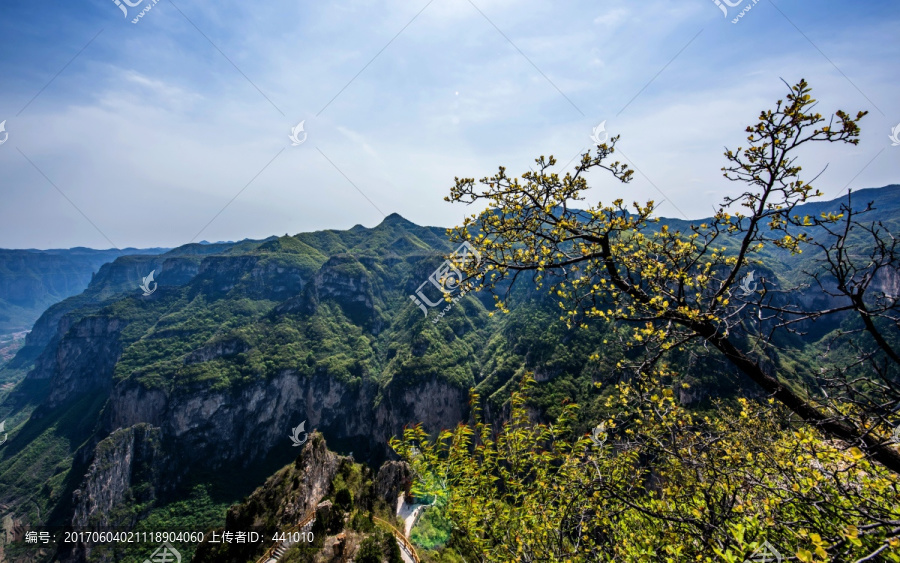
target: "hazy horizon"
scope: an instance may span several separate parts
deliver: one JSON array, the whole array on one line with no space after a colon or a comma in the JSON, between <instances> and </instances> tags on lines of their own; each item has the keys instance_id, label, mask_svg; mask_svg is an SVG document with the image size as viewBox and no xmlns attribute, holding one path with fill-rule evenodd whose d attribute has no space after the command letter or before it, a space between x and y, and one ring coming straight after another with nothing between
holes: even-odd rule
<instances>
[{"instance_id":1,"label":"hazy horizon","mask_svg":"<svg viewBox=\"0 0 900 563\"><path fill-rule=\"evenodd\" d=\"M86 247L82 246L54 248L14 248L0 247L0 250L22 250L47 251L59 251L72 250L76 248L83 248L96 251L115 251L164 249L168 251L184 245L169 247L157 245L142 247L126 247L122 248ZM210 241L205 239L184 244L232 244L250 240L263 240L267 238L285 236L273 233L262 237ZM347 231L359 225L371 230L381 224L390 216L397 215L405 220L410 220L395 212L390 212L374 225L368 226L359 224L343 229L318 229L314 231ZM879 190L893 187L900 188L900 184L887 184L889 185L853 190L857 192L867 190ZM839 198L822 198L810 199L809 203L832 201ZM422 225L415 223L421 227L430 228L434 227L441 228L452 228L447 225ZM312 231L299 230L299 231L285 233L288 237ZM665 220L672 219L683 220L683 218L660 215L660 218ZM711 216L705 217L693 217L688 220L697 221L707 219Z\"/></svg>"}]
</instances>

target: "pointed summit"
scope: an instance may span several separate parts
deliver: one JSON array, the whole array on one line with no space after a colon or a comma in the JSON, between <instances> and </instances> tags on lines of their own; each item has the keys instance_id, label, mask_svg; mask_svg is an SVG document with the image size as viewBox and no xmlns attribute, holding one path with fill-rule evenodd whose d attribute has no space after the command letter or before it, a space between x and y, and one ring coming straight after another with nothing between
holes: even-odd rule
<instances>
[{"instance_id":1,"label":"pointed summit","mask_svg":"<svg viewBox=\"0 0 900 563\"><path fill-rule=\"evenodd\" d=\"M398 213L392 213L386 217L379 226L416 226L415 224L399 215Z\"/></svg>"}]
</instances>

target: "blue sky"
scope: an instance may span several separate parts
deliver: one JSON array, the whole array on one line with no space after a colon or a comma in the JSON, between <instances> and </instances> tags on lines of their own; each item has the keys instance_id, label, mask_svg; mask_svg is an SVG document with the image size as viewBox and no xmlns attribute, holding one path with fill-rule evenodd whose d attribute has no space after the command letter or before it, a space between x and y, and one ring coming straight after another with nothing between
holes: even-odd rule
<instances>
[{"instance_id":1,"label":"blue sky","mask_svg":"<svg viewBox=\"0 0 900 563\"><path fill-rule=\"evenodd\" d=\"M868 110L859 147L817 147L803 156L807 180L828 165L816 186L832 197L853 189L900 183L900 150L887 138L900 119L900 5L894 0L859 2L745 0L725 17L713 0L622 0L543 2L528 0L344 0L328 3L270 1L265 3L144 0L125 15L113 0L85 0L70 3L3 0L0 7L0 115L9 136L0 148L0 248L175 246L194 240L235 240L362 224L372 227L393 211L419 224L452 226L473 209L443 202L456 176L481 178L503 165L520 174L540 155L556 154L561 166L591 146L591 129L604 120L608 132L622 135L621 153L640 171L627 187L600 175L593 176L589 200L656 199L661 216L708 216L714 203L737 188L721 178L722 150L744 142L743 128L786 92L782 81L810 80L823 112ZM293 147L288 135L302 119L307 138ZM753 6L736 25L730 20L747 6ZM130 20L152 4L136 25Z\"/></svg>"}]
</instances>

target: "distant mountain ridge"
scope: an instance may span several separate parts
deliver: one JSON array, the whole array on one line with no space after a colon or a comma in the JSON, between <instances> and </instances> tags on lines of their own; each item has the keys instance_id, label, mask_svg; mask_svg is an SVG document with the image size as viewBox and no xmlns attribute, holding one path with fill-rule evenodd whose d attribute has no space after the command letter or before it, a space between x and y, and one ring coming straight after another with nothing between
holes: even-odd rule
<instances>
[{"instance_id":1,"label":"distant mountain ridge","mask_svg":"<svg viewBox=\"0 0 900 563\"><path fill-rule=\"evenodd\" d=\"M81 247L75 247L70 249L39 250L35 249L0 249L0 334L29 329L47 307L68 297L79 294L86 289L93 276L101 266L122 256L159 254L169 250L164 248L152 248L140 249L134 248L98 250Z\"/></svg>"},{"instance_id":2,"label":"distant mountain ridge","mask_svg":"<svg viewBox=\"0 0 900 563\"><path fill-rule=\"evenodd\" d=\"M104 265L112 263L119 258L129 256L158 256L170 253L172 249L163 247L112 249L94 249L83 247L75 247L68 249L0 249L0 335L29 330L45 310L69 297L77 295L85 291ZM264 242L277 237L270 237L262 240L222 241L212 243L205 240L177 247L178 254L204 255L247 242ZM142 276L149 274L151 268L145 271ZM136 280L129 279L128 284Z\"/></svg>"},{"instance_id":3,"label":"distant mountain ridge","mask_svg":"<svg viewBox=\"0 0 900 563\"><path fill-rule=\"evenodd\" d=\"M66 249L0 249L0 335L30 329L46 309L68 297L76 295L87 289L94 275L105 265L125 256L157 256L192 255L201 256L238 248L242 245L270 242L279 238L272 236L262 240L222 241L212 243L205 240L175 248L133 248L100 250L81 247ZM868 188L853 192L852 197L855 205L859 206L876 197L879 201L877 208L870 216L879 220L890 220L900 217L900 185L895 184L877 188ZM820 212L837 210L849 197L845 194L830 201L816 201L805 204L797 211L817 216ZM161 266L161 261L140 259L135 264L143 264L141 278L134 274L113 285L118 290L124 289L126 283L136 287L142 277ZM692 222L701 222L707 219L687 220L676 218L662 218L663 223L675 228L685 228ZM385 218L384 224L413 224L394 212ZM322 236L315 233L303 233L296 236L302 240L322 242ZM369 229L357 224L345 233L369 233ZM409 251L408 243L401 240L395 243L405 247ZM436 232L444 229L437 227L428 227ZM337 231L325 230L318 233L332 233Z\"/></svg>"}]
</instances>

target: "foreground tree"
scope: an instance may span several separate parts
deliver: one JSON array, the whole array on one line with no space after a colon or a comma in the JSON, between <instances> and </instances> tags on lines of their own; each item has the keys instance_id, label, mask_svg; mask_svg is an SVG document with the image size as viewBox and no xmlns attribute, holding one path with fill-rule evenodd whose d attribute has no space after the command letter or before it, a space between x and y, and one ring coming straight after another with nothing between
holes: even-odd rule
<instances>
[{"instance_id":1,"label":"foreground tree","mask_svg":"<svg viewBox=\"0 0 900 563\"><path fill-rule=\"evenodd\" d=\"M827 120L816 109L809 85L801 79L773 109L761 112L757 124L747 127L749 148L726 151L725 178L745 186L740 196L724 198L711 220L679 231L657 223L653 202L628 206L620 199L584 209L574 207L588 187L585 174L592 169L604 169L623 182L631 181L632 171L619 162L608 163L619 137L583 156L574 174L559 175L550 171L556 159L537 158L537 171L510 178L502 166L497 174L480 180L457 178L448 201L468 203L485 202L489 208L451 231L456 241L469 241L482 256L481 262L467 264L468 288L491 290L503 311L509 306L510 290L524 273L541 285L548 281L570 324L587 328L594 319L628 325L634 343L644 352L634 372L651 373L671 350L699 343L717 350L760 388L794 414L793 423L806 423L846 448L855 448L900 474L900 455L891 436L899 421L895 406L900 404L900 299L884 290L886 278L900 280L900 263L893 234L884 225L863 221L871 206L854 209L849 200L842 208L813 217L795 215L795 207L823 194L801 179L796 154L802 147L817 143L858 144L863 111L853 117L840 110ZM830 335L823 362L809 364L800 377L788 382L773 369L776 339L807 330L811 322L827 320L843 327ZM784 250L797 259L804 250L812 251L813 259L802 262L804 278L790 286L789 280L755 279L761 256ZM816 290L832 297L826 307L806 308L793 298L798 292Z\"/></svg>"},{"instance_id":2,"label":"foreground tree","mask_svg":"<svg viewBox=\"0 0 900 563\"><path fill-rule=\"evenodd\" d=\"M526 408L529 381L512 397L510 420L497 430L480 421L443 432L433 441L420 426L406 430L403 440L393 440L392 447L410 462L419 478L415 489L419 495L438 495L465 559L487 562L535 561L680 563L686 561L762 562L764 550L772 549L787 560L807 562L900 561L900 482L895 474L870 461L858 450L842 450L809 426L795 431L785 427L787 410L773 401L761 404L743 400L735 407L720 406L714 418L697 416L678 404L664 377L646 375L617 387L607 401L617 412L594 441L571 433L578 406L569 404L552 426L532 423Z\"/></svg>"}]
</instances>

